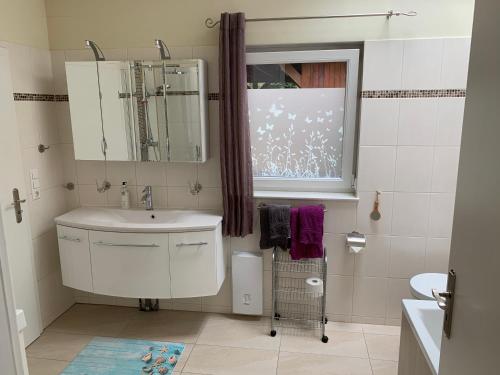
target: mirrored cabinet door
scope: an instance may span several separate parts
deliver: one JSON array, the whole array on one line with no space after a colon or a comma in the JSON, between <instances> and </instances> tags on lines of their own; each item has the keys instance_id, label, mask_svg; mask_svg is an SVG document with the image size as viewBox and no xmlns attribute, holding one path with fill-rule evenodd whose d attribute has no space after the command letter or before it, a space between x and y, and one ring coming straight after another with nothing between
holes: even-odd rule
<instances>
[{"instance_id":1,"label":"mirrored cabinet door","mask_svg":"<svg viewBox=\"0 0 500 375\"><path fill-rule=\"evenodd\" d=\"M203 99L207 95L206 88L206 83L200 77L200 72L204 72L204 62L200 60L193 60L193 61L180 64L166 64L165 75L167 98L167 113L168 131L170 142L170 161L202 161L204 157L203 153L207 150L202 137L203 125L206 121L207 112L206 103Z\"/></svg>"},{"instance_id":2,"label":"mirrored cabinet door","mask_svg":"<svg viewBox=\"0 0 500 375\"><path fill-rule=\"evenodd\" d=\"M99 83L96 62L67 62L66 69L68 92L70 99L69 103L70 107L73 138L74 144L75 159L80 160L105 160L101 114L101 108L99 94Z\"/></svg>"},{"instance_id":3,"label":"mirrored cabinet door","mask_svg":"<svg viewBox=\"0 0 500 375\"><path fill-rule=\"evenodd\" d=\"M70 62L66 63L69 97L76 159L81 160L149 161L206 162L208 155L208 115L207 68L204 60L165 60L163 61L122 61Z\"/></svg>"},{"instance_id":4,"label":"mirrored cabinet door","mask_svg":"<svg viewBox=\"0 0 500 375\"><path fill-rule=\"evenodd\" d=\"M128 161L136 160L136 144L135 137L131 91L130 66L127 62L111 61L99 61L99 82L101 94L101 105L103 128L103 134L106 144L106 159L113 161Z\"/></svg>"}]
</instances>

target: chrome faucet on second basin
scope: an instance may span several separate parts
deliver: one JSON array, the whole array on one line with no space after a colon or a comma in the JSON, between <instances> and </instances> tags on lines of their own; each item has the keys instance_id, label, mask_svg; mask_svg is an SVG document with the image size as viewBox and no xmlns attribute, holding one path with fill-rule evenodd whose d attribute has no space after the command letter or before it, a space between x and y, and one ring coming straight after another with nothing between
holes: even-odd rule
<instances>
[{"instance_id":1,"label":"chrome faucet on second basin","mask_svg":"<svg viewBox=\"0 0 500 375\"><path fill-rule=\"evenodd\" d=\"M143 191L143 195L141 201L145 206L145 209L148 210L153 210L153 205L152 186L147 186L146 185Z\"/></svg>"}]
</instances>

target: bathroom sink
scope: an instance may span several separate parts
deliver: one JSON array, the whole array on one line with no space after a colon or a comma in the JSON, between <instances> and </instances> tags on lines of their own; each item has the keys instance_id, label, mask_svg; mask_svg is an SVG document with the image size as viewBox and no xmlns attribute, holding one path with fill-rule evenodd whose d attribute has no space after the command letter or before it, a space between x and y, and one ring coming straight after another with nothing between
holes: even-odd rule
<instances>
[{"instance_id":1,"label":"bathroom sink","mask_svg":"<svg viewBox=\"0 0 500 375\"><path fill-rule=\"evenodd\" d=\"M201 211L189 210L155 210L149 211L137 209L129 209L125 210L112 208L82 207L71 211L54 219L58 225L64 225L78 228L104 231L125 232L170 232L212 230L222 221L222 217L215 214Z\"/></svg>"}]
</instances>

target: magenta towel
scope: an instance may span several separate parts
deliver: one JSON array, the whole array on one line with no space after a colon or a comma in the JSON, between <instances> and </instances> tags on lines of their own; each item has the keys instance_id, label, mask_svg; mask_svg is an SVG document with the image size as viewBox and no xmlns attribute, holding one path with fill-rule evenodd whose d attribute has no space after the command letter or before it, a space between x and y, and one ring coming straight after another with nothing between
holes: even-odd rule
<instances>
[{"instance_id":1,"label":"magenta towel","mask_svg":"<svg viewBox=\"0 0 500 375\"><path fill-rule=\"evenodd\" d=\"M298 260L306 258L319 258L323 257L323 233L324 211L323 206L304 206L297 208L292 208L290 214L291 242L290 255L293 260Z\"/></svg>"}]
</instances>

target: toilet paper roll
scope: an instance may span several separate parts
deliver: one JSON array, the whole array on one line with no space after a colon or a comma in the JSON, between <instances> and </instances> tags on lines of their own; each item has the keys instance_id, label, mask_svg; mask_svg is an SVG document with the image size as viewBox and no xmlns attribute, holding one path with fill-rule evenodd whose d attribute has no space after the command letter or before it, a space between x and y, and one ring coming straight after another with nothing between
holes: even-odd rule
<instances>
[{"instance_id":1,"label":"toilet paper roll","mask_svg":"<svg viewBox=\"0 0 500 375\"><path fill-rule=\"evenodd\" d=\"M306 287L306 291L309 292L318 294L322 294L323 292L323 282L320 278L314 277L310 277L305 280Z\"/></svg>"},{"instance_id":2,"label":"toilet paper roll","mask_svg":"<svg viewBox=\"0 0 500 375\"><path fill-rule=\"evenodd\" d=\"M349 252L352 253L356 254L358 253L364 249L364 247L353 246L349 246Z\"/></svg>"}]
</instances>

